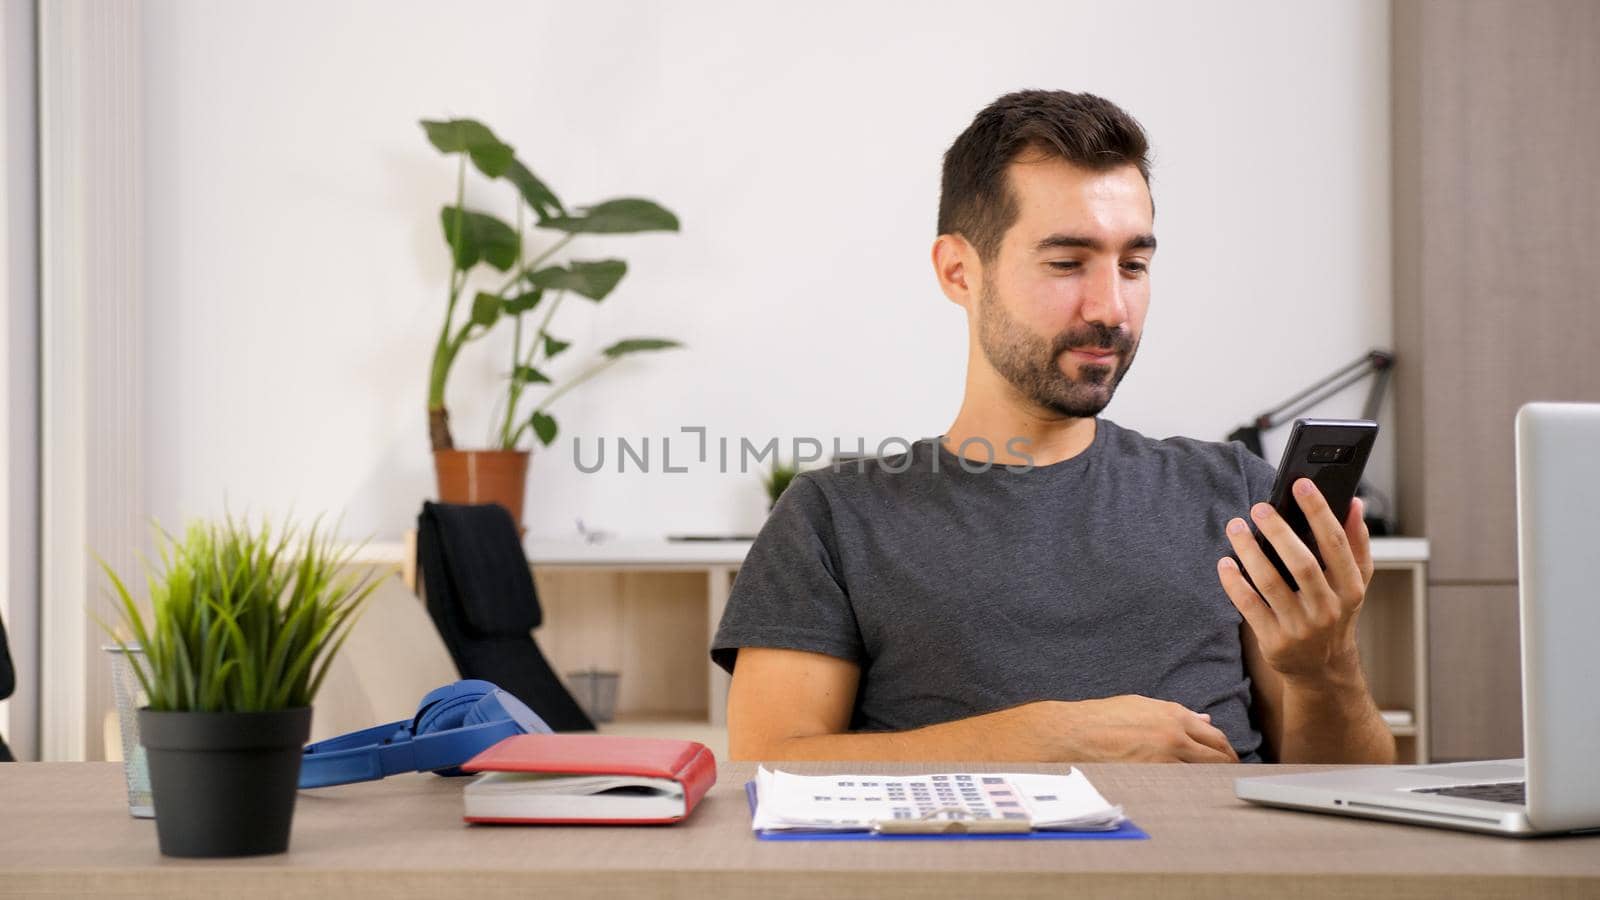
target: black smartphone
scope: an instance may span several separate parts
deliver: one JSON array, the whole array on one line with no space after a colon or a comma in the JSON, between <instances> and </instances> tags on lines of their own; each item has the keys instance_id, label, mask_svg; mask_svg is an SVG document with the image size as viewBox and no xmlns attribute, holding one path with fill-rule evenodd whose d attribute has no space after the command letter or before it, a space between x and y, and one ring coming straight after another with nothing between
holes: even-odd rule
<instances>
[{"instance_id":1,"label":"black smartphone","mask_svg":"<svg viewBox=\"0 0 1600 900\"><path fill-rule=\"evenodd\" d=\"M1292 492L1293 485L1299 478L1309 478L1323 495L1335 516L1342 522L1346 519L1378 431L1378 424L1374 421L1300 418L1295 421L1279 466L1269 502L1311 551L1321 565L1323 561L1309 524ZM1298 584L1269 540L1256 529L1255 534L1258 544L1291 589L1298 591Z\"/></svg>"}]
</instances>

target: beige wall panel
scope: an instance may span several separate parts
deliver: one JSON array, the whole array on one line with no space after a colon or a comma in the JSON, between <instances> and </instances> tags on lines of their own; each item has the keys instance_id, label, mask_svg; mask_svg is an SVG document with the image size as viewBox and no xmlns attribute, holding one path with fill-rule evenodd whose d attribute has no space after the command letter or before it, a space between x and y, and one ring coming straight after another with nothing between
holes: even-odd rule
<instances>
[{"instance_id":1,"label":"beige wall panel","mask_svg":"<svg viewBox=\"0 0 1600 900\"><path fill-rule=\"evenodd\" d=\"M1434 586L1429 591L1430 669L1429 675L1432 724L1432 758L1436 761L1519 757L1522 753L1519 642L1516 587L1512 585L1484 586Z\"/></svg>"},{"instance_id":2,"label":"beige wall panel","mask_svg":"<svg viewBox=\"0 0 1600 900\"><path fill-rule=\"evenodd\" d=\"M1590 246L1600 227L1600 168L1594 164L1600 126L1600 5L1586 0L1397 4L1394 17L1395 101L1396 333L1403 352L1398 402L1402 417L1402 499L1408 526L1422 525L1433 542L1432 577L1440 581L1508 581L1516 579L1511 422L1517 406L1530 400L1600 400L1600 257Z\"/></svg>"},{"instance_id":3,"label":"beige wall panel","mask_svg":"<svg viewBox=\"0 0 1600 900\"><path fill-rule=\"evenodd\" d=\"M1422 233L1420 203L1421 188L1420 55L1415 49L1420 43L1420 4L1402 1L1393 3L1391 25L1392 233L1393 321L1396 361L1392 384L1395 395L1396 499L1400 534L1428 535L1427 511L1424 499L1426 449L1422 374L1427 364L1422 331L1421 276Z\"/></svg>"}]
</instances>

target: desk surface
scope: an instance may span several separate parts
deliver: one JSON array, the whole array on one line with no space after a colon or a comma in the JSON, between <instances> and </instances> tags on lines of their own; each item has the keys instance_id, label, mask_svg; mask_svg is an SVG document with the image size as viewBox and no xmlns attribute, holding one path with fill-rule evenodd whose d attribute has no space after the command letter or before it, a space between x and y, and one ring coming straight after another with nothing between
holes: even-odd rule
<instances>
[{"instance_id":1,"label":"desk surface","mask_svg":"<svg viewBox=\"0 0 1600 900\"><path fill-rule=\"evenodd\" d=\"M1021 896L1026 897L1163 896L1339 898L1412 897L1600 896L1600 837L1520 840L1253 807L1233 799L1232 780L1239 775L1290 767L1084 765L1091 780L1153 837L1149 841L945 842L759 842L751 835L742 786L755 768L749 764L723 764L716 787L690 820L676 827L469 827L460 822L460 780L417 775L300 794L289 854L222 861L164 859L157 852L154 822L127 817L120 765L105 763L0 764L0 891L71 896L95 892L241 898L251 896L525 896L540 888L562 897L760 897L764 898ZM1005 765L930 767L866 764L788 764L783 768L810 773L956 770L1066 771L1064 766Z\"/></svg>"}]
</instances>

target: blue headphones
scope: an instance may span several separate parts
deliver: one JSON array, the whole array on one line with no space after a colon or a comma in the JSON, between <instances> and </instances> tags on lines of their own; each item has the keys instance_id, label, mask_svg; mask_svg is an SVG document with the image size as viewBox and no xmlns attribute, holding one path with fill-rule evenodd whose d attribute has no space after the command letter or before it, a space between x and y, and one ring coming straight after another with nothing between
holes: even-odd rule
<instances>
[{"instance_id":1,"label":"blue headphones","mask_svg":"<svg viewBox=\"0 0 1600 900\"><path fill-rule=\"evenodd\" d=\"M415 718L380 725L309 745L304 750L298 787L313 788L377 779L401 772L432 771L442 775L462 775L458 767L479 753L509 736L531 733L551 733L550 727L517 698L485 680L464 680L431 691L421 700Z\"/></svg>"}]
</instances>

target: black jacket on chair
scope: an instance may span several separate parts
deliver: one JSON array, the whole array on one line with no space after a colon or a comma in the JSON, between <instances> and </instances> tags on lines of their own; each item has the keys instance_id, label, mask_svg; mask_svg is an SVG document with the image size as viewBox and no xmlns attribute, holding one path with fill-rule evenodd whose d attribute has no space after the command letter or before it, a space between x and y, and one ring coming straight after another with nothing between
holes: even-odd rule
<instances>
[{"instance_id":1,"label":"black jacket on chair","mask_svg":"<svg viewBox=\"0 0 1600 900\"><path fill-rule=\"evenodd\" d=\"M530 633L543 621L528 561L511 515L500 505L454 505L425 502L418 520L417 556L428 611L462 677L490 681L520 699L556 731L595 730L595 725L557 678Z\"/></svg>"},{"instance_id":2,"label":"black jacket on chair","mask_svg":"<svg viewBox=\"0 0 1600 900\"><path fill-rule=\"evenodd\" d=\"M8 641L3 621L0 621L0 700L6 699L15 691L15 673L9 652ZM13 761L13 757L2 736L0 736L0 762L6 762Z\"/></svg>"},{"instance_id":3,"label":"black jacket on chair","mask_svg":"<svg viewBox=\"0 0 1600 900\"><path fill-rule=\"evenodd\" d=\"M0 700L8 699L15 690L15 674L9 651L8 640L3 621L0 621Z\"/></svg>"}]
</instances>

